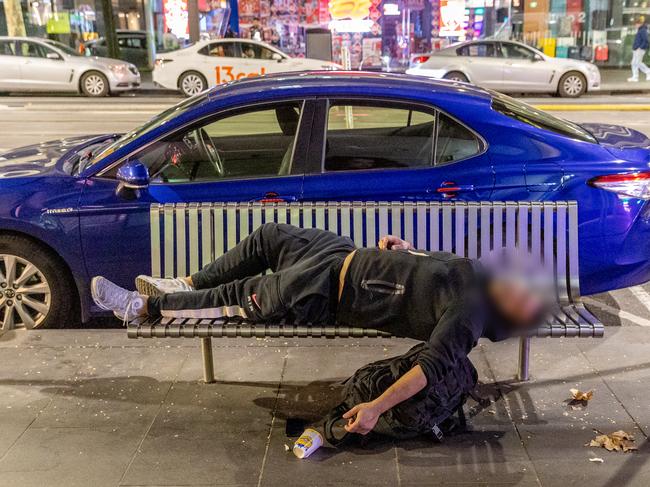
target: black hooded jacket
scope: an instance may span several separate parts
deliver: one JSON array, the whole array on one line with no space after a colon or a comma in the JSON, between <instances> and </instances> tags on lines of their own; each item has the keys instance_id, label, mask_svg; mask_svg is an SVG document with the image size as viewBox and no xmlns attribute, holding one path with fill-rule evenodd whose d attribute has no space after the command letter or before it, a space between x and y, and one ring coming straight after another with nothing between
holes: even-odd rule
<instances>
[{"instance_id":1,"label":"black hooded jacket","mask_svg":"<svg viewBox=\"0 0 650 487\"><path fill-rule=\"evenodd\" d=\"M341 324L389 331L394 335L421 340L428 343L416 360L426 376L429 385L436 384L475 347L480 336L495 341L509 337L507 325L498 318L486 295L486 278L477 262L445 252L405 251L369 249L358 249L355 254L346 273L342 295L337 311L337 322Z\"/></svg>"}]
</instances>

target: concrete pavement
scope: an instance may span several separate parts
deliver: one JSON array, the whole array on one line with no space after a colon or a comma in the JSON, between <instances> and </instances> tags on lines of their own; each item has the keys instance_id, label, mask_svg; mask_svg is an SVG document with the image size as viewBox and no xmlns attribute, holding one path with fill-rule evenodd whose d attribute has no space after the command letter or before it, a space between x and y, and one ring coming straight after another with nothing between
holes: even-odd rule
<instances>
[{"instance_id":1,"label":"concrete pavement","mask_svg":"<svg viewBox=\"0 0 650 487\"><path fill-rule=\"evenodd\" d=\"M606 339L547 339L533 341L532 380L525 384L513 382L517 342L483 343L470 356L480 373L481 393L494 401L487 408L468 403L472 431L446 439L442 445L423 440L377 443L340 450L324 447L308 460L300 461L284 450L293 440L285 435L286 417L317 419L338 401L339 382L364 363L404 352L414 343L406 340L265 340L231 339L214 340L217 384L201 384L201 362L197 340L127 340L125 330L75 330L7 333L0 341L0 486L171 486L378 485L399 486L434 485L555 487L570 485L643 487L650 484L649 430L650 330L640 327L607 328ZM624 454L582 446L595 436L594 429L608 433L622 429L635 435L639 452ZM565 402L571 387L595 391L594 398L585 409L572 410ZM592 458L603 458L603 463L591 462Z\"/></svg>"}]
</instances>

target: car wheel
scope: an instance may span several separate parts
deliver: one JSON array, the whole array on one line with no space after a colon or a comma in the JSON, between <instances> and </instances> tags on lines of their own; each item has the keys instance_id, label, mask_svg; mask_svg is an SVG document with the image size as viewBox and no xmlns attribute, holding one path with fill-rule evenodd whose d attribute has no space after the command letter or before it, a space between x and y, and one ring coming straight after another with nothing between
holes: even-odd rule
<instances>
[{"instance_id":1,"label":"car wheel","mask_svg":"<svg viewBox=\"0 0 650 487\"><path fill-rule=\"evenodd\" d=\"M51 253L31 240L11 235L0 236L0 330L46 328L58 328L67 323L74 324L77 318L78 299L74 284L63 267Z\"/></svg>"},{"instance_id":2,"label":"car wheel","mask_svg":"<svg viewBox=\"0 0 650 487\"><path fill-rule=\"evenodd\" d=\"M462 73L457 71L453 71L444 75L443 78L448 80L460 82L468 82L468 78Z\"/></svg>"},{"instance_id":3,"label":"car wheel","mask_svg":"<svg viewBox=\"0 0 650 487\"><path fill-rule=\"evenodd\" d=\"M179 87L184 96L189 97L193 96L207 89L207 82L203 75L199 73L194 71L190 71L182 74L179 80Z\"/></svg>"},{"instance_id":4,"label":"car wheel","mask_svg":"<svg viewBox=\"0 0 650 487\"><path fill-rule=\"evenodd\" d=\"M81 89L84 95L91 97L103 97L109 95L109 84L107 78L101 73L94 70L83 75L81 79Z\"/></svg>"},{"instance_id":5,"label":"car wheel","mask_svg":"<svg viewBox=\"0 0 650 487\"><path fill-rule=\"evenodd\" d=\"M558 87L558 94L562 97L576 98L581 96L586 92L587 86L586 78L581 73L575 72L570 72L564 74L560 79Z\"/></svg>"}]
</instances>

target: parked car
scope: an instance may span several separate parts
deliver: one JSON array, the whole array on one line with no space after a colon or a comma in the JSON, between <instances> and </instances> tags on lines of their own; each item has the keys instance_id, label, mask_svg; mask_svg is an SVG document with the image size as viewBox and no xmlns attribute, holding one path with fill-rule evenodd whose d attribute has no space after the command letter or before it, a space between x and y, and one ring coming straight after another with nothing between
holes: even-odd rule
<instances>
[{"instance_id":1,"label":"parked car","mask_svg":"<svg viewBox=\"0 0 650 487\"><path fill-rule=\"evenodd\" d=\"M59 42L47 39L12 37L0 37L0 92L80 92L87 96L98 97L136 89L140 87L140 74L136 67L132 64L117 60L95 57L84 57L71 48Z\"/></svg>"},{"instance_id":2,"label":"parked car","mask_svg":"<svg viewBox=\"0 0 650 487\"><path fill-rule=\"evenodd\" d=\"M148 63L148 56L146 35L146 31L132 30L121 30L117 29L116 34L120 55L120 59L127 61L139 67L146 67ZM101 37L100 38L88 41L84 45L84 53L88 55L104 57L108 57L108 51L105 38Z\"/></svg>"},{"instance_id":3,"label":"parked car","mask_svg":"<svg viewBox=\"0 0 650 487\"><path fill-rule=\"evenodd\" d=\"M505 93L534 93L538 92L558 94L563 97L579 97L587 92L600 89L600 74L597 66L589 62L573 59L554 58L524 44L512 41L481 40L459 43L429 54L416 55L411 58L411 66L406 72L410 74L472 83Z\"/></svg>"},{"instance_id":4,"label":"parked car","mask_svg":"<svg viewBox=\"0 0 650 487\"><path fill-rule=\"evenodd\" d=\"M135 275L151 273L150 205L154 203L202 202L303 201L533 200L538 201L575 200L579 201L581 293L589 294L642 283L650 279L650 170L650 140L643 134L625 127L597 124L579 125L562 120L501 94L471 86L402 75L339 72L285 74L245 80L218 87L177 104L131 132L53 141L13 150L0 157L0 323L3 328L57 326L68 322L78 304L84 321L100 312L89 298L90 277L101 274L123 286L132 287Z\"/></svg>"},{"instance_id":5,"label":"parked car","mask_svg":"<svg viewBox=\"0 0 650 487\"><path fill-rule=\"evenodd\" d=\"M275 47L265 43L248 39L221 39L209 41L202 41L186 48L157 55L153 76L153 82L167 89L179 90L186 96L192 96L205 90L209 87L249 77L281 72L312 70L331 70L340 69L339 65L331 62L306 58L291 58Z\"/></svg>"}]
</instances>

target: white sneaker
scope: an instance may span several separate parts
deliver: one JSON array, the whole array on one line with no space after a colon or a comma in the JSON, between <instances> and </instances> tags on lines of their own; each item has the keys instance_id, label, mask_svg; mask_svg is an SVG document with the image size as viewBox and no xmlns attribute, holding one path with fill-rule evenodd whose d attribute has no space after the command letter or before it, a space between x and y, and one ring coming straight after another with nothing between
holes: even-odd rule
<instances>
[{"instance_id":1,"label":"white sneaker","mask_svg":"<svg viewBox=\"0 0 650 487\"><path fill-rule=\"evenodd\" d=\"M640 80L636 77L631 77L626 80L629 82L637 82Z\"/></svg>"},{"instance_id":2,"label":"white sneaker","mask_svg":"<svg viewBox=\"0 0 650 487\"><path fill-rule=\"evenodd\" d=\"M180 278L156 278L144 275L138 275L135 280L135 286L139 293L144 295L157 297L166 294L190 291L195 291L194 287L190 285L184 280Z\"/></svg>"},{"instance_id":3,"label":"white sneaker","mask_svg":"<svg viewBox=\"0 0 650 487\"><path fill-rule=\"evenodd\" d=\"M103 277L97 276L92 279L91 284L91 294L94 301L101 309L113 311L116 317L122 320L125 324L134 319L145 314L144 309L145 305L143 296L136 291L129 291L115 284Z\"/></svg>"}]
</instances>

